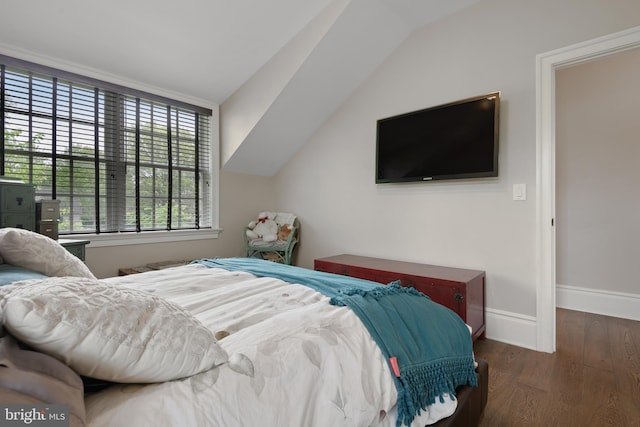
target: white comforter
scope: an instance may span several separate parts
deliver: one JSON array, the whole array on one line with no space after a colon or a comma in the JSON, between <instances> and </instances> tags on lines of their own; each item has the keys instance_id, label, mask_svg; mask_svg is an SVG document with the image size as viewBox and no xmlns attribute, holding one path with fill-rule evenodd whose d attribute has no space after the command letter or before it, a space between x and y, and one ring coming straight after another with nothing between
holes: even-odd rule
<instances>
[{"instance_id":1,"label":"white comforter","mask_svg":"<svg viewBox=\"0 0 640 427\"><path fill-rule=\"evenodd\" d=\"M302 285L289 284L273 278L257 278L247 273L230 272L195 264L175 268L109 279L107 281L156 293L184 307L219 336L227 335L219 341L231 356L229 362L206 372L182 380L146 385L117 385L86 398L87 424L91 426L217 426L224 427L247 426L395 426L396 388L381 352L357 317L349 308L329 305L327 297ZM432 405L415 420L413 426L429 424L452 414L457 406L455 400L446 399L445 403Z\"/></svg>"}]
</instances>

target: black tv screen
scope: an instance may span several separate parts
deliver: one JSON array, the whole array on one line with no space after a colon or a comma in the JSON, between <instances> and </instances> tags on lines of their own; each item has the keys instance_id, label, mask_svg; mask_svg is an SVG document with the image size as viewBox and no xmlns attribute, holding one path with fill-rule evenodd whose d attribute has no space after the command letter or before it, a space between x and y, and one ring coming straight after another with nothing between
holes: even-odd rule
<instances>
[{"instance_id":1,"label":"black tv screen","mask_svg":"<svg viewBox=\"0 0 640 427\"><path fill-rule=\"evenodd\" d=\"M499 109L500 99L500 91L488 94L378 120L377 125L376 164L376 183L384 183L490 177L498 176Z\"/></svg>"}]
</instances>

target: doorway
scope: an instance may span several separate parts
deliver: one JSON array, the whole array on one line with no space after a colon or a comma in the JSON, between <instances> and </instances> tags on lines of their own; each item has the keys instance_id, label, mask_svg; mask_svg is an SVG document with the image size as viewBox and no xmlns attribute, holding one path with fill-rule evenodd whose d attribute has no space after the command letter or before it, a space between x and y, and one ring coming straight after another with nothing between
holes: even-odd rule
<instances>
[{"instance_id":1,"label":"doorway","mask_svg":"<svg viewBox=\"0 0 640 427\"><path fill-rule=\"evenodd\" d=\"M536 322L537 328L537 350L547 352L555 352L556 348L555 318L556 302L556 247L555 222L555 71L561 68L575 65L634 48L640 47L640 26L631 29L542 54L536 57L536 158L536 252L538 261L536 282L537 290Z\"/></svg>"}]
</instances>

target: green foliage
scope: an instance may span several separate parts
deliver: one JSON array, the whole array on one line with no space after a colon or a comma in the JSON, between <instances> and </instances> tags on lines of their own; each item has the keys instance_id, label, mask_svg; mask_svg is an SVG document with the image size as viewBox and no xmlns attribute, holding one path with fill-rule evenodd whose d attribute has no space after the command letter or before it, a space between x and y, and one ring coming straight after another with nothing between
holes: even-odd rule
<instances>
[{"instance_id":1,"label":"green foliage","mask_svg":"<svg viewBox=\"0 0 640 427\"><path fill-rule=\"evenodd\" d=\"M120 229L134 230L136 223L135 197L137 188L140 195L139 219L142 230L158 230L167 229L169 212L172 228L191 228L196 225L195 208L195 175L191 169L176 167L183 165L193 165L195 154L193 149L183 144L189 144L188 131L180 129L180 158L175 149L173 153L159 150L158 138L166 141L167 129L157 128L152 130L148 125L141 128L140 152L141 166L137 180L135 165L132 160L135 156L135 140L125 138L125 159L132 159L123 164L124 175L113 171L112 163L108 162L104 152L99 152L100 160L104 165L97 176L94 165L95 149L92 145L73 144L59 153L54 166L49 149L47 155L47 135L37 133L30 143L20 129L7 129L4 134L5 144L5 175L35 184L37 195L42 198L52 197L54 173L56 180L56 194L61 203L61 221L58 227L61 233L75 231L92 233L96 231L95 206L96 180L100 183L100 214L102 231L116 231L117 224L109 224L103 219L117 217L107 211L118 204L107 205L106 199L115 195L107 193L105 182L123 177L125 192L118 203L125 207ZM174 164L172 201L169 203L169 159L173 159Z\"/></svg>"}]
</instances>

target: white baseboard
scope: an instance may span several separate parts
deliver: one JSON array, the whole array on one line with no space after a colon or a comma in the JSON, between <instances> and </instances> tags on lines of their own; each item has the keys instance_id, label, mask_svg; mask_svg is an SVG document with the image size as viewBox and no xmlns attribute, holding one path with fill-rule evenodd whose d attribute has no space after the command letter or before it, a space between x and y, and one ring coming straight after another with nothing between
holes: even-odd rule
<instances>
[{"instance_id":1,"label":"white baseboard","mask_svg":"<svg viewBox=\"0 0 640 427\"><path fill-rule=\"evenodd\" d=\"M640 294L633 294L578 287L558 284L556 287L556 303L557 307L597 314L640 321Z\"/></svg>"},{"instance_id":2,"label":"white baseboard","mask_svg":"<svg viewBox=\"0 0 640 427\"><path fill-rule=\"evenodd\" d=\"M493 309L485 308L486 326L486 337L498 341L534 350L537 350L537 333L536 326L537 324L535 316L529 316Z\"/></svg>"},{"instance_id":3,"label":"white baseboard","mask_svg":"<svg viewBox=\"0 0 640 427\"><path fill-rule=\"evenodd\" d=\"M632 294L599 290L563 285L556 285L556 307L640 321L640 294ZM486 308L485 312L486 320L486 338L530 349L537 350L537 320L535 316L530 316L494 309Z\"/></svg>"}]
</instances>

